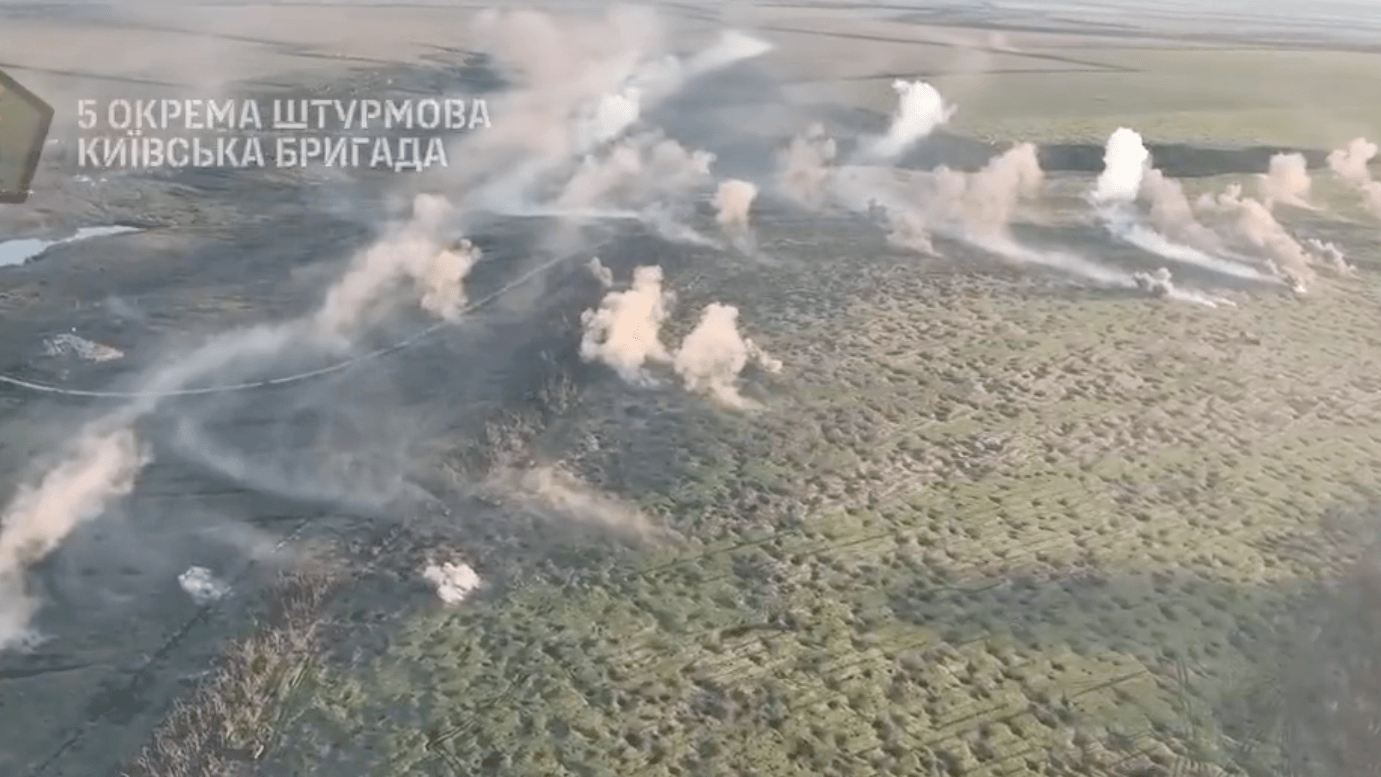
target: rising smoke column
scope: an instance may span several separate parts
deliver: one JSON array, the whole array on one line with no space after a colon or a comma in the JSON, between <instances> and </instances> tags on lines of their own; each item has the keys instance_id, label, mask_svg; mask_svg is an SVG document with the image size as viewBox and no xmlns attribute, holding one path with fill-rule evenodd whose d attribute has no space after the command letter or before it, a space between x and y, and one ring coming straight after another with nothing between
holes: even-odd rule
<instances>
[{"instance_id":1,"label":"rising smoke column","mask_svg":"<svg viewBox=\"0 0 1381 777\"><path fill-rule=\"evenodd\" d=\"M1208 252L1216 252L1224 249L1223 240L1216 232L1199 222L1193 207L1180 182L1166 176L1157 168L1149 168L1141 181L1140 195L1149 205L1150 218L1155 228L1171 240Z\"/></svg>"},{"instance_id":2,"label":"rising smoke column","mask_svg":"<svg viewBox=\"0 0 1381 777\"><path fill-rule=\"evenodd\" d=\"M818 208L825 204L830 176L830 165L836 160L837 146L834 140L826 135L823 126L817 123L810 126L805 133L794 138L788 147L777 155L777 188L787 197L803 207Z\"/></svg>"},{"instance_id":3,"label":"rising smoke column","mask_svg":"<svg viewBox=\"0 0 1381 777\"><path fill-rule=\"evenodd\" d=\"M1096 204L1129 204L1135 201L1139 193L1143 177L1150 162L1150 153L1145 147L1139 133L1127 128L1119 128L1113 132L1106 144L1104 159L1104 168L1097 181L1091 197Z\"/></svg>"},{"instance_id":4,"label":"rising smoke column","mask_svg":"<svg viewBox=\"0 0 1381 777\"><path fill-rule=\"evenodd\" d=\"M714 201L717 221L725 231L739 232L747 230L749 226L749 217L751 206L757 195L757 187L752 183L740 180L723 181L718 189Z\"/></svg>"},{"instance_id":5,"label":"rising smoke column","mask_svg":"<svg viewBox=\"0 0 1381 777\"><path fill-rule=\"evenodd\" d=\"M955 107L947 105L937 89L929 83L918 81L912 82L898 80L892 83L900 98L900 103L885 134L866 145L860 151L861 161L885 162L893 160L919 141L929 136L935 128L949 121L955 112Z\"/></svg>"},{"instance_id":6,"label":"rising smoke column","mask_svg":"<svg viewBox=\"0 0 1381 777\"><path fill-rule=\"evenodd\" d=\"M966 236L973 237L1004 237L1010 235L1010 225L1019 202L1039 197L1044 180L1044 173L1040 167L1035 146L1029 143L1021 143L988 162L980 171L969 174L940 167L936 172L940 216L950 222L958 224Z\"/></svg>"},{"instance_id":7,"label":"rising smoke column","mask_svg":"<svg viewBox=\"0 0 1381 777\"><path fill-rule=\"evenodd\" d=\"M1313 210L1318 209L1307 201L1312 186L1312 182L1308 172L1307 159L1300 153L1278 153L1271 157L1267 173L1258 177L1257 181L1261 202L1268 208L1272 208L1277 204Z\"/></svg>"},{"instance_id":8,"label":"rising smoke column","mask_svg":"<svg viewBox=\"0 0 1381 777\"><path fill-rule=\"evenodd\" d=\"M689 149L656 131L625 139L603 153L587 155L569 178L562 185L553 202L556 211L576 212L605 209L642 209L649 203L668 203L684 201L689 193L711 181L711 167L715 160L713 153Z\"/></svg>"},{"instance_id":9,"label":"rising smoke column","mask_svg":"<svg viewBox=\"0 0 1381 777\"><path fill-rule=\"evenodd\" d=\"M1329 166L1338 178L1362 194L1366 210L1381 219L1381 182L1373 179L1368 166L1378 153L1378 145L1363 138L1355 138L1346 147L1331 152L1327 159Z\"/></svg>"},{"instance_id":10,"label":"rising smoke column","mask_svg":"<svg viewBox=\"0 0 1381 777\"><path fill-rule=\"evenodd\" d=\"M0 517L0 650L22 645L36 638L29 630L29 622L39 605L26 590L24 576L28 567L50 555L77 526L99 516L111 504L132 491L138 473L150 460L150 454L141 446L130 428L103 429L95 425L80 433L70 453L35 484L22 485Z\"/></svg>"},{"instance_id":11,"label":"rising smoke column","mask_svg":"<svg viewBox=\"0 0 1381 777\"><path fill-rule=\"evenodd\" d=\"M421 194L414 202L414 216L411 221L393 228L385 237L358 256L350 269L328 292L322 305L313 318L319 332L326 337L346 341L361 327L369 325L380 311L374 306L393 297L390 293L401 284L411 284L424 310L448 321L455 321L466 301L463 281L479 258L478 249L464 239L451 247L444 246L444 229L455 214L452 205L442 197Z\"/></svg>"},{"instance_id":12,"label":"rising smoke column","mask_svg":"<svg viewBox=\"0 0 1381 777\"><path fill-rule=\"evenodd\" d=\"M1138 132L1120 127L1108 139L1104 157L1104 168L1089 196L1105 226L1117 238L1148 252L1173 261L1196 266L1235 277L1266 282L1279 282L1278 274L1268 274L1248 264L1216 255L1220 241L1196 220L1181 187L1151 167L1151 156ZM1141 223L1134 207L1139 198L1150 200L1152 218L1156 229Z\"/></svg>"},{"instance_id":13,"label":"rising smoke column","mask_svg":"<svg viewBox=\"0 0 1381 777\"><path fill-rule=\"evenodd\" d=\"M502 114L504 131L467 136L466 147L455 152L468 161L462 169L452 166L452 176L480 209L503 213L521 212L532 206L527 200L531 190L634 127L644 112L700 76L767 52L772 46L738 31L726 31L711 47L683 60L668 53L665 29L656 13L647 9L618 7L607 11L604 18L593 23L559 24L550 16L534 11L485 12L476 28L480 49L523 79L521 85L499 96L493 112Z\"/></svg>"},{"instance_id":14,"label":"rising smoke column","mask_svg":"<svg viewBox=\"0 0 1381 777\"><path fill-rule=\"evenodd\" d=\"M642 266L635 269L631 289L608 292L598 309L587 310L582 314L583 336L580 346L580 357L587 361L598 361L612 368L627 382L638 385L648 385L653 382L644 369L648 362L671 362L671 356L660 340L660 330L670 311L675 296L663 290L663 272L659 266Z\"/></svg>"},{"instance_id":15,"label":"rising smoke column","mask_svg":"<svg viewBox=\"0 0 1381 777\"><path fill-rule=\"evenodd\" d=\"M38 604L26 592L23 578L28 567L55 550L76 526L95 518L133 489L138 474L152 457L133 432L136 422L159 407L160 395L175 392L232 369L247 370L306 345L334 351L349 345L348 339L377 315L377 303L405 288L436 315L453 318L463 303L462 280L471 260L443 247L437 236L450 210L443 200L423 196L415 201L414 221L388 234L380 245L366 250L325 296L322 306L307 317L278 324L260 325L228 333L151 370L139 383L142 396L87 426L61 454L58 464L34 482L22 485L0 514L0 650L32 639L27 626Z\"/></svg>"},{"instance_id":16,"label":"rising smoke column","mask_svg":"<svg viewBox=\"0 0 1381 777\"><path fill-rule=\"evenodd\" d=\"M713 204L716 210L716 219L722 229L730 238L734 246L746 254L754 254L756 249L756 239L750 224L750 211L758 192L757 186L751 182L740 180L729 180L721 183L716 193Z\"/></svg>"},{"instance_id":17,"label":"rising smoke column","mask_svg":"<svg viewBox=\"0 0 1381 777\"><path fill-rule=\"evenodd\" d=\"M611 288L614 284L614 280L612 270L604 265L598 257L592 257L586 266L587 270L600 284L603 288Z\"/></svg>"},{"instance_id":18,"label":"rising smoke column","mask_svg":"<svg viewBox=\"0 0 1381 777\"><path fill-rule=\"evenodd\" d=\"M1214 211L1227 217L1227 227L1231 236L1239 242L1266 253L1279 275L1287 280L1297 292L1304 293L1315 280L1316 274L1312 267L1315 260L1293 236L1276 220L1267 206L1259 201L1242 196L1242 187L1234 183L1216 198L1203 197L1200 201L1205 210Z\"/></svg>"},{"instance_id":19,"label":"rising smoke column","mask_svg":"<svg viewBox=\"0 0 1381 777\"><path fill-rule=\"evenodd\" d=\"M740 409L748 408L753 404L741 395L736 384L738 377L749 363L756 363L769 372L779 372L783 366L739 333L737 325L738 311L736 307L712 302L704 309L696 326L684 339L673 360L674 369L689 390L706 395L724 406Z\"/></svg>"}]
</instances>

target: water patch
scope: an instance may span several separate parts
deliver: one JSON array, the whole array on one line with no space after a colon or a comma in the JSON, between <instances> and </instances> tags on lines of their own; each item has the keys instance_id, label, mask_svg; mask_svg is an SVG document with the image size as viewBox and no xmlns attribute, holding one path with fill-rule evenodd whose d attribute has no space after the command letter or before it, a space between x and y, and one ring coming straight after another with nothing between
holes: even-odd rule
<instances>
[{"instance_id":1,"label":"water patch","mask_svg":"<svg viewBox=\"0 0 1381 777\"><path fill-rule=\"evenodd\" d=\"M38 257L54 246L95 238L141 231L137 228L126 226L81 227L72 236L56 240L46 240L35 238L13 240L0 242L0 267L22 265Z\"/></svg>"}]
</instances>

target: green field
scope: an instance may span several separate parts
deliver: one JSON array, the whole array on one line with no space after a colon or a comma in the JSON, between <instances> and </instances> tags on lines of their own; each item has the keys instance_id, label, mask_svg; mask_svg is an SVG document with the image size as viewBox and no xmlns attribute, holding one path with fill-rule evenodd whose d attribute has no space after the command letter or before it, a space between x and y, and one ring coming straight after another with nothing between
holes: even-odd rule
<instances>
[{"instance_id":1,"label":"green field","mask_svg":"<svg viewBox=\"0 0 1381 777\"><path fill-rule=\"evenodd\" d=\"M825 225L813 236L828 264L724 272L683 295L682 319L704 299L739 304L752 335L789 366L757 387L767 406L754 414L723 414L694 397L636 392L608 379L589 386L528 443L545 457L561 456L595 484L640 504L651 519L693 540L623 552L591 539L577 581L539 580L451 611L423 600L388 627L388 644L343 663L311 652L255 663L254 715L231 726L234 741L258 741L268 762L306 774L756 775L881 774L1178 774L1212 765L1272 771L1285 643L1301 603L1352 558L1364 539L1355 528L1381 483L1381 407L1374 326L1381 304L1367 277L1328 285L1312 297L1257 296L1236 308L1211 309L1053 288L970 256L928 265L909 257L857 257L857 243ZM327 620L386 606L369 585L346 594ZM1356 229L1340 237L1360 261L1377 250L1373 231Z\"/></svg>"}]
</instances>

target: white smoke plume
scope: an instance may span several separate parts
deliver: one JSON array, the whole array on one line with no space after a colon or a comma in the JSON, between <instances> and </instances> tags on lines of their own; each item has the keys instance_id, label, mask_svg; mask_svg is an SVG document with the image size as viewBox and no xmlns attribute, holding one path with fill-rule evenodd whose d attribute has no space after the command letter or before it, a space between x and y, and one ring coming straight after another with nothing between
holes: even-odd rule
<instances>
[{"instance_id":1,"label":"white smoke plume","mask_svg":"<svg viewBox=\"0 0 1381 777\"><path fill-rule=\"evenodd\" d=\"M580 356L587 361L598 361L612 368L627 382L640 385L653 383L644 366L650 362L670 363L671 357L660 339L660 329L668 316L675 297L663 289L663 273L659 266L642 266L635 269L631 288L607 293L599 308L585 311L581 316L584 332L580 347Z\"/></svg>"},{"instance_id":2,"label":"white smoke plume","mask_svg":"<svg viewBox=\"0 0 1381 777\"><path fill-rule=\"evenodd\" d=\"M612 531L636 540L670 539L674 535L656 524L634 505L598 491L561 466L544 465L526 469L501 471L491 476L491 485L522 506L540 513L554 513L554 517Z\"/></svg>"},{"instance_id":3,"label":"white smoke plume","mask_svg":"<svg viewBox=\"0 0 1381 777\"><path fill-rule=\"evenodd\" d=\"M1175 262L1192 265L1234 277L1264 282L1279 282L1278 273L1262 271L1248 263L1218 255L1223 249L1222 241L1217 234L1199 222L1180 184L1152 167L1150 154L1138 133L1126 128L1119 128L1108 139L1104 159L1105 167L1089 196L1108 231L1119 239L1150 253ZM1153 227L1143 224L1134 207L1138 200L1149 201Z\"/></svg>"},{"instance_id":4,"label":"white smoke plume","mask_svg":"<svg viewBox=\"0 0 1381 777\"><path fill-rule=\"evenodd\" d=\"M21 486L0 517L0 649L20 647L36 639L28 625L39 604L27 591L24 576L27 568L53 552L69 534L81 524L98 517L115 501L131 492L138 474L151 459L149 452L141 446L133 431L127 427L110 430L93 427L81 433L62 461L35 484Z\"/></svg>"},{"instance_id":5,"label":"white smoke plume","mask_svg":"<svg viewBox=\"0 0 1381 777\"><path fill-rule=\"evenodd\" d=\"M602 155L587 155L554 200L555 209L576 212L584 210L621 207L640 208L650 203L684 200L695 188L709 184L715 156L708 152L690 150L658 133L649 133L622 141Z\"/></svg>"},{"instance_id":6,"label":"white smoke plume","mask_svg":"<svg viewBox=\"0 0 1381 777\"><path fill-rule=\"evenodd\" d=\"M605 95L583 109L575 124L576 149L592 149L620 137L637 123L641 115L641 91L635 87L625 87L621 92L611 95Z\"/></svg>"},{"instance_id":7,"label":"white smoke plume","mask_svg":"<svg viewBox=\"0 0 1381 777\"><path fill-rule=\"evenodd\" d=\"M481 49L500 65L521 75L523 84L498 97L491 112L503 116L504 131L467 136L465 149L457 151L468 163L452 173L481 209L512 213L525 208L529 192L553 173L618 138L637 124L644 113L697 77L769 51L772 46L737 31L726 31L715 44L683 61L668 53L666 29L654 10L616 6L595 22L567 23L536 11L484 12L474 30Z\"/></svg>"},{"instance_id":8,"label":"white smoke plume","mask_svg":"<svg viewBox=\"0 0 1381 777\"><path fill-rule=\"evenodd\" d=\"M748 229L751 206L758 193L757 186L750 182L739 180L729 180L721 183L714 199L717 220L723 229L730 232L742 232Z\"/></svg>"},{"instance_id":9,"label":"white smoke plume","mask_svg":"<svg viewBox=\"0 0 1381 777\"><path fill-rule=\"evenodd\" d=\"M938 255L924 216L917 211L884 208L890 229L887 238L889 243L901 248L932 256Z\"/></svg>"},{"instance_id":10,"label":"white smoke plume","mask_svg":"<svg viewBox=\"0 0 1381 777\"><path fill-rule=\"evenodd\" d=\"M55 550L77 525L99 516L109 505L132 490L138 473L151 459L151 453L140 445L132 430L135 422L158 407L162 396L188 388L202 379L236 369L247 370L297 348L316 346L334 350L349 345L349 340L377 311L379 302L392 296L400 281L407 285L421 304L439 316L453 318L464 303L462 280L474 259L473 249L464 243L455 251L445 248L438 239L450 210L441 198L418 197L413 221L391 232L377 245L364 252L326 295L320 308L302 319L247 328L222 335L151 370L139 383L141 396L99 420L80 436L58 464L35 482L22 485L0 516L0 648L12 647L32 638L27 625L38 605L25 590L24 575L28 566Z\"/></svg>"},{"instance_id":11,"label":"white smoke plume","mask_svg":"<svg viewBox=\"0 0 1381 777\"><path fill-rule=\"evenodd\" d=\"M1231 300L1206 294L1196 290L1179 288L1174 284L1171 273L1167 268L1162 267L1151 273L1137 271L1131 275L1136 286L1153 297L1189 302L1215 308L1221 305L1236 306Z\"/></svg>"},{"instance_id":12,"label":"white smoke plume","mask_svg":"<svg viewBox=\"0 0 1381 777\"><path fill-rule=\"evenodd\" d=\"M386 301L400 284L409 284L424 309L445 320L455 320L466 302L463 281L479 258L478 249L464 239L453 247L445 246L443 231L453 210L444 198L421 194L414 202L414 216L411 221L392 229L383 239L360 254L348 272L328 292L322 306L314 317L320 333L331 338L349 338L357 328L370 322L379 302Z\"/></svg>"},{"instance_id":13,"label":"white smoke plume","mask_svg":"<svg viewBox=\"0 0 1381 777\"><path fill-rule=\"evenodd\" d=\"M1267 173L1258 177L1257 182L1261 201L1269 209L1278 204L1317 211L1317 207L1309 203L1308 198L1312 185L1305 157L1298 153L1278 153L1271 157Z\"/></svg>"},{"instance_id":14,"label":"white smoke plume","mask_svg":"<svg viewBox=\"0 0 1381 777\"><path fill-rule=\"evenodd\" d=\"M922 81L909 82L904 80L895 80L893 86L901 99L886 133L861 148L862 161L892 161L919 141L927 137L939 126L949 121L955 113L955 107L946 104L938 90L930 84Z\"/></svg>"},{"instance_id":15,"label":"white smoke plume","mask_svg":"<svg viewBox=\"0 0 1381 777\"><path fill-rule=\"evenodd\" d=\"M1374 215L1381 219L1381 182L1373 179L1368 166L1378 153L1378 146L1364 138L1354 138L1346 147L1334 151L1329 154L1327 161L1331 169L1338 178L1356 190L1363 198L1365 207Z\"/></svg>"},{"instance_id":16,"label":"white smoke plume","mask_svg":"<svg viewBox=\"0 0 1381 777\"><path fill-rule=\"evenodd\" d=\"M1304 243L1319 261L1328 265L1336 272L1342 275L1352 275L1356 274L1356 268L1347 262L1344 252L1333 243L1311 238L1304 241Z\"/></svg>"},{"instance_id":17,"label":"white smoke plume","mask_svg":"<svg viewBox=\"0 0 1381 777\"><path fill-rule=\"evenodd\" d=\"M1167 268L1162 267L1152 273L1142 272L1133 273L1133 277L1138 287L1155 297L1170 297L1175 293L1175 289L1170 272Z\"/></svg>"},{"instance_id":18,"label":"white smoke plume","mask_svg":"<svg viewBox=\"0 0 1381 777\"><path fill-rule=\"evenodd\" d=\"M937 203L940 218L959 225L965 236L1007 236L1015 210L1021 201L1038 197L1044 181L1044 174L1039 165L1036 146L1022 142L992 160L976 173L968 174L941 167L936 171Z\"/></svg>"},{"instance_id":19,"label":"white smoke plume","mask_svg":"<svg viewBox=\"0 0 1381 777\"><path fill-rule=\"evenodd\" d=\"M686 61L682 73L683 79L693 78L725 68L736 63L756 58L770 52L773 48L772 44L737 30L727 30L722 33L714 45L694 55Z\"/></svg>"},{"instance_id":20,"label":"white smoke plume","mask_svg":"<svg viewBox=\"0 0 1381 777\"><path fill-rule=\"evenodd\" d=\"M1226 217L1229 233L1239 243L1265 252L1280 274L1299 293L1305 292L1315 280L1316 274L1312 267L1313 259L1302 246L1274 217L1269 208L1259 201L1242 196L1242 185L1232 184L1216 198L1204 197L1199 200L1205 210L1214 211Z\"/></svg>"},{"instance_id":21,"label":"white smoke plume","mask_svg":"<svg viewBox=\"0 0 1381 777\"><path fill-rule=\"evenodd\" d=\"M1205 251L1212 252L1224 250L1223 241L1219 235L1199 221L1181 183L1165 175L1159 170L1153 167L1146 171L1140 186L1140 197L1149 204L1150 219L1155 229L1170 240Z\"/></svg>"},{"instance_id":22,"label":"white smoke plume","mask_svg":"<svg viewBox=\"0 0 1381 777\"><path fill-rule=\"evenodd\" d=\"M586 265L587 269L594 278L605 288L611 288L614 284L613 274L611 269L603 265L599 257L593 257Z\"/></svg>"},{"instance_id":23,"label":"white smoke plume","mask_svg":"<svg viewBox=\"0 0 1381 777\"><path fill-rule=\"evenodd\" d=\"M459 562L447 562L440 564L433 564L426 567L421 576L436 589L438 597L446 604L458 604L468 598L470 594L481 587L482 581L474 569L467 564Z\"/></svg>"},{"instance_id":24,"label":"white smoke plume","mask_svg":"<svg viewBox=\"0 0 1381 777\"><path fill-rule=\"evenodd\" d=\"M837 157L837 147L835 141L827 136L822 125L814 124L809 127L805 134L795 137L789 146L778 155L777 185L781 193L803 207L818 208L825 204L830 176L830 167Z\"/></svg>"},{"instance_id":25,"label":"white smoke plume","mask_svg":"<svg viewBox=\"0 0 1381 777\"><path fill-rule=\"evenodd\" d=\"M1150 161L1150 153L1145 147L1140 134L1131 129L1120 128L1113 132L1107 143L1104 158L1104 169L1097 180L1092 196L1093 201L1100 204L1129 203L1134 202L1140 191L1143 177Z\"/></svg>"},{"instance_id":26,"label":"white smoke plume","mask_svg":"<svg viewBox=\"0 0 1381 777\"><path fill-rule=\"evenodd\" d=\"M740 374L749 363L755 363L770 372L779 372L782 368L781 362L769 356L738 331L737 320L739 311L734 306L711 302L702 312L699 322L683 341L674 358L674 368L689 390L706 395L724 406L741 409L752 407L753 403L741 395L736 384Z\"/></svg>"}]
</instances>

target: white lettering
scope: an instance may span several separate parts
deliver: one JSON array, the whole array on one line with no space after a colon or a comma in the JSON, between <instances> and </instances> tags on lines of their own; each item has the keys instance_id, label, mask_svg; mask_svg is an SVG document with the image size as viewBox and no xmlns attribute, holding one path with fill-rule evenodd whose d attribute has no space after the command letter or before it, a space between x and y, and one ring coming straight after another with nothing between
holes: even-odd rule
<instances>
[{"instance_id":1,"label":"white lettering","mask_svg":"<svg viewBox=\"0 0 1381 777\"><path fill-rule=\"evenodd\" d=\"M367 99L361 102L361 107L360 116L361 120L360 127L366 129L368 128L368 122L371 118L376 119L380 118L382 114L382 106L379 100Z\"/></svg>"},{"instance_id":2,"label":"white lettering","mask_svg":"<svg viewBox=\"0 0 1381 777\"><path fill-rule=\"evenodd\" d=\"M186 167L189 163L189 158L191 154L189 141L185 138L178 137L172 139L167 142L166 147L167 158L170 165L176 167ZM178 147L184 150L180 155L175 152Z\"/></svg>"},{"instance_id":3,"label":"white lettering","mask_svg":"<svg viewBox=\"0 0 1381 777\"><path fill-rule=\"evenodd\" d=\"M211 149L202 147L199 137L193 137L192 141L193 151L193 164L197 167L211 167L215 165L216 159L215 152Z\"/></svg>"},{"instance_id":4,"label":"white lettering","mask_svg":"<svg viewBox=\"0 0 1381 777\"><path fill-rule=\"evenodd\" d=\"M165 128L169 126L171 120L175 119L182 118L183 114L182 104L180 101L166 99L161 101L161 126Z\"/></svg>"},{"instance_id":5,"label":"white lettering","mask_svg":"<svg viewBox=\"0 0 1381 777\"><path fill-rule=\"evenodd\" d=\"M420 151L418 138L399 138L398 154L394 164L394 172L401 172L406 169L421 171Z\"/></svg>"},{"instance_id":6,"label":"white lettering","mask_svg":"<svg viewBox=\"0 0 1381 777\"><path fill-rule=\"evenodd\" d=\"M132 110L128 100L122 99L115 99L107 106L107 124L114 129L128 129L132 120ZM121 118L117 120L117 109Z\"/></svg>"},{"instance_id":7,"label":"white lettering","mask_svg":"<svg viewBox=\"0 0 1381 777\"><path fill-rule=\"evenodd\" d=\"M281 136L276 139L276 153L275 155L278 167L283 167L298 166L298 161L297 151L293 146L294 138Z\"/></svg>"},{"instance_id":8,"label":"white lettering","mask_svg":"<svg viewBox=\"0 0 1381 777\"><path fill-rule=\"evenodd\" d=\"M413 125L413 112L411 100L405 100L400 103L396 103L392 100L387 100L386 105L385 128L392 128L396 124L411 129Z\"/></svg>"},{"instance_id":9,"label":"white lettering","mask_svg":"<svg viewBox=\"0 0 1381 777\"><path fill-rule=\"evenodd\" d=\"M335 105L337 114L345 129L352 129L357 107L357 101L352 100L347 103L349 107L348 111L343 108L343 104L341 100L336 100Z\"/></svg>"},{"instance_id":10,"label":"white lettering","mask_svg":"<svg viewBox=\"0 0 1381 777\"><path fill-rule=\"evenodd\" d=\"M184 126L188 129L207 129L200 112L204 105L205 101L198 99L190 99L186 101L184 112L185 121Z\"/></svg>"},{"instance_id":11,"label":"white lettering","mask_svg":"<svg viewBox=\"0 0 1381 777\"><path fill-rule=\"evenodd\" d=\"M97 140L84 137L78 137L78 167L100 167L100 161L96 154L96 144ZM108 139L102 138L98 140L105 141L108 145Z\"/></svg>"},{"instance_id":12,"label":"white lettering","mask_svg":"<svg viewBox=\"0 0 1381 777\"><path fill-rule=\"evenodd\" d=\"M260 140L257 136L250 136L246 142L246 149L241 161L243 167L253 166L260 167L265 166L264 156L261 145Z\"/></svg>"},{"instance_id":13,"label":"white lettering","mask_svg":"<svg viewBox=\"0 0 1381 777\"><path fill-rule=\"evenodd\" d=\"M382 161L383 167L389 167L393 166L392 150L389 146L386 138L375 138L370 163L370 167L378 167Z\"/></svg>"},{"instance_id":14,"label":"white lettering","mask_svg":"<svg viewBox=\"0 0 1381 777\"><path fill-rule=\"evenodd\" d=\"M113 146L109 138L103 138L105 149L104 167L110 167L114 166L123 167L127 166L128 161L127 159L128 151L126 147L126 138L120 138L116 139Z\"/></svg>"},{"instance_id":15,"label":"white lettering","mask_svg":"<svg viewBox=\"0 0 1381 777\"><path fill-rule=\"evenodd\" d=\"M307 129L306 117L305 100L302 105L303 109L300 118L297 111L298 103L292 100L282 100L274 99L273 104L273 125L275 129L294 130Z\"/></svg>"},{"instance_id":16,"label":"white lettering","mask_svg":"<svg viewBox=\"0 0 1381 777\"><path fill-rule=\"evenodd\" d=\"M440 104L434 99L421 100L417 108L417 121L421 128L426 129L435 129L442 120L442 112ZM427 108L430 108L430 122L425 117Z\"/></svg>"},{"instance_id":17,"label":"white lettering","mask_svg":"<svg viewBox=\"0 0 1381 777\"><path fill-rule=\"evenodd\" d=\"M306 167L310 160L318 160L322 158L323 148L323 144L321 138L317 137L306 137L301 139L300 166Z\"/></svg>"},{"instance_id":18,"label":"white lettering","mask_svg":"<svg viewBox=\"0 0 1381 777\"><path fill-rule=\"evenodd\" d=\"M253 100L247 100L243 102L238 128L243 129L252 128L256 130L263 130L263 125L257 101Z\"/></svg>"},{"instance_id":19,"label":"white lettering","mask_svg":"<svg viewBox=\"0 0 1381 777\"><path fill-rule=\"evenodd\" d=\"M351 167L360 167L360 149L370 142L368 138L360 137L355 137L351 139Z\"/></svg>"},{"instance_id":20,"label":"white lettering","mask_svg":"<svg viewBox=\"0 0 1381 777\"><path fill-rule=\"evenodd\" d=\"M429 168L434 164L438 164L442 167L448 167L448 160L446 155L445 146L440 137L433 137L429 138L424 161L423 163L424 167Z\"/></svg>"},{"instance_id":21,"label":"white lettering","mask_svg":"<svg viewBox=\"0 0 1381 777\"><path fill-rule=\"evenodd\" d=\"M447 129L462 129L467 127L465 111L465 100L461 99L446 99L444 102L445 107L444 126Z\"/></svg>"},{"instance_id":22,"label":"white lettering","mask_svg":"<svg viewBox=\"0 0 1381 777\"><path fill-rule=\"evenodd\" d=\"M214 101L208 101L208 112L207 129L222 128L230 128L235 122L233 111L234 103L230 100L226 100L219 105Z\"/></svg>"},{"instance_id":23,"label":"white lettering","mask_svg":"<svg viewBox=\"0 0 1381 777\"><path fill-rule=\"evenodd\" d=\"M345 167L347 141L344 137L327 141L324 162L325 167Z\"/></svg>"},{"instance_id":24,"label":"white lettering","mask_svg":"<svg viewBox=\"0 0 1381 777\"><path fill-rule=\"evenodd\" d=\"M97 124L98 117L92 106L96 104L97 100L86 99L78 100L78 107L77 109L79 118L78 123L79 128L84 130L91 129Z\"/></svg>"},{"instance_id":25,"label":"white lettering","mask_svg":"<svg viewBox=\"0 0 1381 777\"><path fill-rule=\"evenodd\" d=\"M160 129L156 118L154 110L159 101L153 100L145 101L139 100L135 102L138 107L137 114L136 129Z\"/></svg>"},{"instance_id":26,"label":"white lettering","mask_svg":"<svg viewBox=\"0 0 1381 777\"><path fill-rule=\"evenodd\" d=\"M483 127L488 128L491 126L486 101L482 99L474 99L471 104L470 118L468 128L473 129L482 122Z\"/></svg>"}]
</instances>

